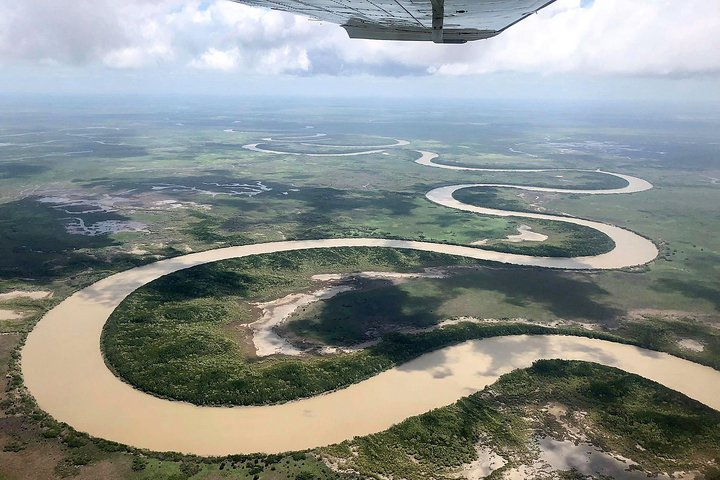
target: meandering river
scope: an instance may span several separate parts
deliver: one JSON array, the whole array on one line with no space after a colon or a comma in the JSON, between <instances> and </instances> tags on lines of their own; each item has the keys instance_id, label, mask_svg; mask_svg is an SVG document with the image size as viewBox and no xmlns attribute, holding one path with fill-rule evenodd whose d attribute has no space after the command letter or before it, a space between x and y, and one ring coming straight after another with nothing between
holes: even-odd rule
<instances>
[{"instance_id":1,"label":"meandering river","mask_svg":"<svg viewBox=\"0 0 720 480\"><path fill-rule=\"evenodd\" d=\"M29 335L22 352L22 367L25 383L41 407L53 417L91 435L143 448L207 455L261 452L271 453L316 447L383 430L406 418L451 403L496 381L501 374L532 365L535 360L555 358L591 361L639 374L720 410L720 372L670 355L601 340L563 336L514 336L472 341L435 351L342 390L280 405L240 407L203 407L160 398L139 391L114 376L104 363L99 340L105 321L122 300L134 290L162 276L186 268L220 260L280 251L354 246L404 248L457 255L508 264L579 270L619 268L646 264L658 255L654 243L628 230L603 223L569 217L481 208L456 201L451 195L460 188L504 185L470 184L437 188L426 195L430 200L445 206L484 214L556 220L589 226L609 235L615 243L615 249L602 255L572 258L536 257L488 251L472 247L424 242L367 238L328 239L278 242L222 248L168 259L112 275L72 295L47 313ZM640 192L652 187L647 181L628 176L609 173L624 178L629 186L608 191L547 189L510 185L506 187L534 190L599 194ZM463 168L434 164L432 152L420 152L418 163L439 168ZM255 143L245 148L262 152Z\"/></svg>"}]
</instances>

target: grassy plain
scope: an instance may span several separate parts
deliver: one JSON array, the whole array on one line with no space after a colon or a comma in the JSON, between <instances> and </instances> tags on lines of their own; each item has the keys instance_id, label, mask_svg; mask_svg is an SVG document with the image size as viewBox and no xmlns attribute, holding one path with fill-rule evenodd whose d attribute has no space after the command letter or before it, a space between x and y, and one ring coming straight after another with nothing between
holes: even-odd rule
<instances>
[{"instance_id":1,"label":"grassy plain","mask_svg":"<svg viewBox=\"0 0 720 480\"><path fill-rule=\"evenodd\" d=\"M315 238L349 236L376 236L419 239L467 244L482 239L501 239L515 232L516 222L449 210L429 203L422 196L434 186L467 181L467 174L423 167L412 163L418 155L412 148L448 147L412 136L412 145L365 156L343 157L313 157L265 154L243 150L241 146L268 136L328 131L320 143L342 145L387 144L389 134L401 137L411 133L399 124L390 133L385 126L370 130L356 126L352 115L313 116L317 128L305 130L304 119L293 108L270 123L252 104L220 115L217 107L194 109L191 117L181 111L167 115L166 106L149 104L133 114L99 112L73 105L74 115L60 110L41 119L32 109L13 113L12 121L3 123L0 179L1 219L5 220L0 237L2 288L42 281L61 290L78 271L84 273L75 288L113 271L129 268L137 258L124 258L127 252L141 249L152 255L172 256L189 249L198 250L224 245L297 238ZM565 173L562 179L551 173L487 174L472 176L490 182L561 186L567 184L591 187L609 181L604 175ZM81 217L88 223L114 220L143 222L148 231L88 237L68 234L64 229L71 217ZM40 203L35 200L51 197L104 205L110 208L80 215L74 212L93 210L92 206L66 209L67 204ZM271 190L258 191L233 185L255 185L260 182ZM548 229L551 241L563 233ZM174 200L175 205L156 203Z\"/></svg>"},{"instance_id":2,"label":"grassy plain","mask_svg":"<svg viewBox=\"0 0 720 480\"><path fill-rule=\"evenodd\" d=\"M481 182L593 188L614 186L610 177L589 173L475 173L417 166L415 149L438 152L442 163L488 167L600 168L643 177L656 185L654 190L633 195L591 196L554 194L528 195L508 190L464 191L474 203L570 214L625 226L651 238L661 247L661 258L646 267L626 271L579 273L488 266L440 281L423 279L342 296L309 308L295 321L296 334L319 344L344 339L348 344L363 338L371 319L363 318L362 294L393 309L377 323L398 328L425 326L456 316L588 324L608 333L718 367L720 306L720 199L717 133L720 118L712 111L685 113L645 106L438 105L398 103L356 105L270 101L174 99L118 103L59 100L51 113L46 104L0 106L0 291L47 288L56 294L52 299L3 301L0 307L28 313L21 321L0 321L0 339L2 366L18 361L11 353L42 313L74 291L116 271L192 250L281 239L363 235L464 243L487 239L492 246L515 231L520 222L550 236L546 244L567 251L580 246L577 235L550 225L456 212L425 201L426 191L445 184ZM701 427L717 425L714 415L653 385L599 367L554 365L552 375L535 369L514 373L484 393L407 422L380 435L354 441L360 455L351 460L361 472L385 472L408 478L471 459L478 431L518 465L529 458L522 441L535 432L557 433L557 426L538 413L530 424L524 419L553 400L590 412L596 424L594 442L632 458L650 471L703 464L718 453L707 446L719 442ZM92 441L50 420L21 396L21 379L13 369L2 398L0 478L123 478L138 479L233 478L352 478L353 474L334 474L313 456L212 460L125 452L124 448ZM167 305L163 328L203 332L191 349L202 349L221 339L248 366L247 348L228 318L241 325L257 313L242 303L212 296L186 298ZM264 154L241 149L242 144L262 142L263 137L302 134L324 132L322 151L336 150L326 145L375 145L393 137L411 140L411 145L365 156L321 157ZM69 234L65 226L78 215L87 222L141 222L147 231L114 233L92 237ZM390 334L388 346L402 340L395 362L414 352L437 347L443 343L412 343L407 335ZM587 372L613 381L625 397L600 396ZM274 294L308 286L290 275L291 281L261 284ZM647 453L631 449L628 438L649 439L649 431L661 441L642 443ZM347 455L348 444L313 455ZM473 428L456 420L459 411L473 414ZM686 452L687 464L664 453L670 449ZM688 350L679 342L690 339L703 346L702 351ZM224 366L194 373L208 381ZM529 254L537 244L508 245ZM602 248L602 237L587 238L593 248ZM61 203L37 202L46 197L67 198ZM169 358L178 353L174 344L163 353ZM491 403L495 391L502 391L501 403ZM349 371L363 372L361 364L353 364ZM407 452L421 462L411 466ZM187 371L172 372L187 380Z\"/></svg>"},{"instance_id":3,"label":"grassy plain","mask_svg":"<svg viewBox=\"0 0 720 480\"><path fill-rule=\"evenodd\" d=\"M394 364L398 360L388 357L393 352L381 351L376 354L349 356L339 359L318 357L308 361L279 361L273 357L260 362L254 358L254 349L243 326L259 316L253 302L270 300L310 288L312 275L319 273L365 271L405 271L441 265L467 265L473 263L465 259L429 253L388 249L362 249L341 248L281 253L230 260L193 268L160 278L128 297L112 315L103 331L102 344L107 362L121 377L142 389L156 394L203 404L233 404L272 403L331 390L369 376ZM418 353L408 352L411 357Z\"/></svg>"},{"instance_id":4,"label":"grassy plain","mask_svg":"<svg viewBox=\"0 0 720 480\"><path fill-rule=\"evenodd\" d=\"M470 339L506 334L554 332L596 336L635 343L720 367L720 334L703 324L666 320L622 320L629 312L620 307L603 305L603 293L580 272L571 277L561 272L532 268L482 267L475 262L455 257L403 250L340 248L271 254L219 262L185 270L160 278L130 295L113 313L103 332L102 345L108 365L123 379L152 394L203 404L259 404L286 401L344 387L431 350ZM311 276L318 273L372 271L410 271L439 265L459 267L446 278L411 279L399 284L378 282L360 290L345 292L303 308L278 329L280 334L304 346L349 346L381 340L378 344L355 353L328 356L311 354L300 357L273 356L255 359L250 331L242 326L260 317L252 303L280 298L291 293L312 288ZM418 331L435 326L447 318L503 319L504 323L465 324L422 333ZM517 316L544 324L562 322L559 330L521 323L507 326ZM682 349L680 340L696 340L705 346L701 353ZM591 326L592 330L577 328L578 324Z\"/></svg>"}]
</instances>

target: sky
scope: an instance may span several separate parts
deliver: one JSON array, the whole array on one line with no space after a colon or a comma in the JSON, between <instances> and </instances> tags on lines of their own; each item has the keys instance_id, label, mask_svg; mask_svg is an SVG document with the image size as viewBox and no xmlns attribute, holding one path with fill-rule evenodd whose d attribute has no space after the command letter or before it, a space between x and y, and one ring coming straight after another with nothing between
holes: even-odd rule
<instances>
[{"instance_id":1,"label":"sky","mask_svg":"<svg viewBox=\"0 0 720 480\"><path fill-rule=\"evenodd\" d=\"M437 45L427 42L394 42L350 39L341 27L286 13L251 7L223 0L0 0L0 94L71 93L294 95L327 96L405 96L437 98L452 98L655 99L675 101L720 101L720 0L560 0L496 37L461 45Z\"/></svg>"}]
</instances>

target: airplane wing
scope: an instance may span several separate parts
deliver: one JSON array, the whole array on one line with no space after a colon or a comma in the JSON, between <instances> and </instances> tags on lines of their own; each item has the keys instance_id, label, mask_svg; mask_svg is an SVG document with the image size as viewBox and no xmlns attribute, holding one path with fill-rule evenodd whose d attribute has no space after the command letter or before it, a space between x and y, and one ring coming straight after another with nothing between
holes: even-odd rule
<instances>
[{"instance_id":1,"label":"airplane wing","mask_svg":"<svg viewBox=\"0 0 720 480\"><path fill-rule=\"evenodd\" d=\"M432 41L436 43L460 43L493 37L556 0L232 0L240 3L290 12L341 25L351 38L416 41Z\"/></svg>"}]
</instances>

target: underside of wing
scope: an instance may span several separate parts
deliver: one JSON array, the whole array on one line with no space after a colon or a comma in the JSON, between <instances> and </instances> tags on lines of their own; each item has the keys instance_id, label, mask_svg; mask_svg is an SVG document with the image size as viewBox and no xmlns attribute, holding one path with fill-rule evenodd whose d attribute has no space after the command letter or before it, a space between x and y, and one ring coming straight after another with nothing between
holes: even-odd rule
<instances>
[{"instance_id":1,"label":"underside of wing","mask_svg":"<svg viewBox=\"0 0 720 480\"><path fill-rule=\"evenodd\" d=\"M459 43L492 37L553 2L555 0L232 0L240 3L290 12L338 24L344 27L351 38L418 41L433 41L437 43Z\"/></svg>"}]
</instances>

